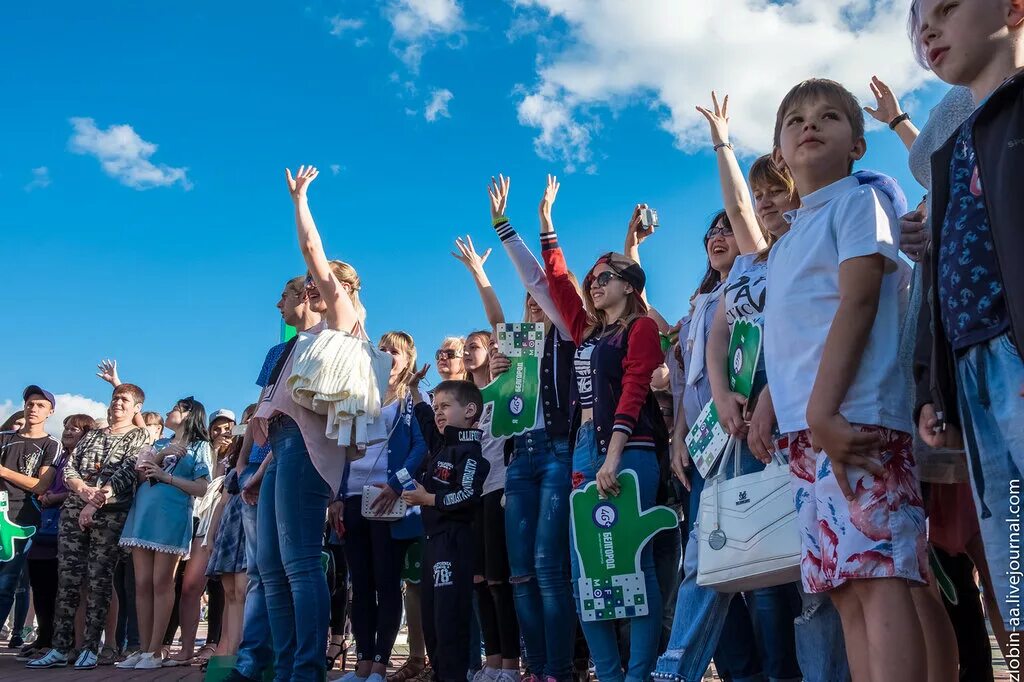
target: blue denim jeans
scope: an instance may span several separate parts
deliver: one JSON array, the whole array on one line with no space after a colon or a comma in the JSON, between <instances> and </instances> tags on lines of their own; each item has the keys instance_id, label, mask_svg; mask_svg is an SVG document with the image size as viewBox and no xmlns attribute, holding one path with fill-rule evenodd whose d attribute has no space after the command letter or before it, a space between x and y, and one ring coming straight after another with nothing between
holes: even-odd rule
<instances>
[{"instance_id":1,"label":"blue denim jeans","mask_svg":"<svg viewBox=\"0 0 1024 682\"><path fill-rule=\"evenodd\" d=\"M247 575L248 579L244 611L243 632L235 666L240 673L251 679L261 679L264 670L273 665L274 657L265 592L259 569L257 556L258 540L258 508L264 504L273 505L273 500L263 500L261 482L261 498L257 507L245 503L242 508L243 526L246 544ZM244 486L258 469L258 465L250 464L239 478L239 486ZM265 479L276 476L276 463L272 459L265 472ZM276 482L269 484L271 490Z\"/></svg>"},{"instance_id":2,"label":"blue denim jeans","mask_svg":"<svg viewBox=\"0 0 1024 682\"><path fill-rule=\"evenodd\" d=\"M957 361L959 404L975 497L985 551L1000 611L1008 631L1012 631L1011 609L1020 609L1015 587L1011 592L1011 576L1019 577L1019 541L1011 542L1011 524L1019 528L1022 521L1022 473L1024 469L1024 391L1024 364L1010 337L1008 333L969 348Z\"/></svg>"},{"instance_id":3,"label":"blue denim jeans","mask_svg":"<svg viewBox=\"0 0 1024 682\"><path fill-rule=\"evenodd\" d=\"M32 543L32 538L14 541L14 555L11 560L0 564L0 616L2 616L1 624L6 621L19 592L27 589L23 584L26 571L27 555ZM17 627L17 613L13 624ZM14 630L13 634L20 634L20 630Z\"/></svg>"},{"instance_id":4,"label":"blue denim jeans","mask_svg":"<svg viewBox=\"0 0 1024 682\"><path fill-rule=\"evenodd\" d=\"M647 680L655 665L661 630L662 604L658 583L652 543L648 543L641 552L640 568L644 572L649 614L631 619L630 628L630 658L628 668L624 676L618 653L615 621L582 622L582 628L593 658L598 679L602 682L638 682ZM655 453L649 449L627 448L622 452L620 470L631 469L637 473L642 510L654 506L660 473ZM581 473L585 483L593 481L604 460L597 448L593 423L589 422L580 427L573 454L573 471ZM580 576L579 559L572 550L571 557L574 599L579 610L578 580Z\"/></svg>"},{"instance_id":5,"label":"blue denim jeans","mask_svg":"<svg viewBox=\"0 0 1024 682\"><path fill-rule=\"evenodd\" d=\"M802 604L802 612L795 622L795 631L797 658L804 677L804 682L849 682L851 678L845 647L845 640L839 615L827 593L814 594L806 593L798 581L798 587Z\"/></svg>"},{"instance_id":6,"label":"blue denim jeans","mask_svg":"<svg viewBox=\"0 0 1024 682\"><path fill-rule=\"evenodd\" d=\"M572 675L572 646L575 623L569 577L569 553L565 545L569 534L569 497L571 490L571 457L567 440L551 440L543 428L516 437L514 456L507 469L505 488L505 524L508 553L517 614L530 670L538 676L566 680Z\"/></svg>"},{"instance_id":7,"label":"blue denim jeans","mask_svg":"<svg viewBox=\"0 0 1024 682\"><path fill-rule=\"evenodd\" d=\"M257 515L258 536L257 561L263 584L276 657L275 678L277 682L321 682L325 671L325 654L330 612L330 597L321 560L326 511L332 491L313 465L298 426L289 418L271 423L270 432L275 471L265 477L262 483Z\"/></svg>"},{"instance_id":8,"label":"blue denim jeans","mask_svg":"<svg viewBox=\"0 0 1024 682\"><path fill-rule=\"evenodd\" d=\"M677 596L671 636L665 653L658 661L654 678L687 682L700 682L714 654L717 664L730 673L734 682L800 679L800 669L796 661L794 638L794 620L800 612L797 588L794 584L756 590L745 595L746 604L732 604L734 594L723 593L697 585L698 531L697 522L700 496L705 481L694 471L691 496L691 518L693 522L683 561L684 576ZM740 475L750 473L763 467L744 446L740 460ZM761 644L761 664L750 654L758 648L758 638ZM753 625L757 626L756 638Z\"/></svg>"}]
</instances>

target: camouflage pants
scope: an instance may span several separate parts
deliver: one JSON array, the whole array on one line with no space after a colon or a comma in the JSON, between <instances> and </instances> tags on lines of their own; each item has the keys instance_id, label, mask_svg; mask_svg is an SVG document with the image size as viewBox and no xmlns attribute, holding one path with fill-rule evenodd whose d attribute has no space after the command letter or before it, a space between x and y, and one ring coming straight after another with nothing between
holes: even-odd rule
<instances>
[{"instance_id":1,"label":"camouflage pants","mask_svg":"<svg viewBox=\"0 0 1024 682\"><path fill-rule=\"evenodd\" d=\"M80 593L83 583L88 590L83 647L97 652L112 597L114 567L120 555L118 544L128 511L97 511L92 527L82 531L78 522L81 509L78 505L65 505L61 513L58 535L58 586L54 624L53 647L66 654L74 645L74 617L80 601Z\"/></svg>"}]
</instances>

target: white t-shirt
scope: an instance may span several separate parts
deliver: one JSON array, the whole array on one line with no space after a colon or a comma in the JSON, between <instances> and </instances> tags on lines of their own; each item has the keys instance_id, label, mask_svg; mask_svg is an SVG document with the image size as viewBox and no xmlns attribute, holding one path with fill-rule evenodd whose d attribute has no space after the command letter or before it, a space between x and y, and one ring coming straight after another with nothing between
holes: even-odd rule
<instances>
[{"instance_id":1,"label":"white t-shirt","mask_svg":"<svg viewBox=\"0 0 1024 682\"><path fill-rule=\"evenodd\" d=\"M883 278L878 309L858 370L839 411L849 422L881 426L912 433L911 405L905 368L898 363L898 338L910 268L898 256L899 234L896 215L888 198L870 186L862 186L852 175L804 197L801 208L786 215L793 227L773 248L769 258L765 321L765 361L780 432L793 432L807 428L806 413L826 339L839 304L839 264L849 259L876 254L886 257L890 266Z\"/></svg>"},{"instance_id":2,"label":"white t-shirt","mask_svg":"<svg viewBox=\"0 0 1024 682\"><path fill-rule=\"evenodd\" d=\"M766 258L758 259L758 253L737 256L722 289L722 296L730 335L735 322L741 318L760 326L764 327L764 311L766 300L766 288L768 272L768 262Z\"/></svg>"},{"instance_id":3,"label":"white t-shirt","mask_svg":"<svg viewBox=\"0 0 1024 682\"><path fill-rule=\"evenodd\" d=\"M346 493L350 496L362 496L364 485L387 484L388 454L389 440L385 440L368 446L365 455L359 459L351 462ZM400 401L396 400L382 407L382 415L388 434L392 432L397 418Z\"/></svg>"},{"instance_id":4,"label":"white t-shirt","mask_svg":"<svg viewBox=\"0 0 1024 682\"><path fill-rule=\"evenodd\" d=\"M478 426L483 432L481 440L482 455L490 463L490 470L484 482L482 490L483 495L505 488L506 470L504 455L504 446L507 438L495 438L490 435L491 424L493 413L493 403L487 403Z\"/></svg>"}]
</instances>

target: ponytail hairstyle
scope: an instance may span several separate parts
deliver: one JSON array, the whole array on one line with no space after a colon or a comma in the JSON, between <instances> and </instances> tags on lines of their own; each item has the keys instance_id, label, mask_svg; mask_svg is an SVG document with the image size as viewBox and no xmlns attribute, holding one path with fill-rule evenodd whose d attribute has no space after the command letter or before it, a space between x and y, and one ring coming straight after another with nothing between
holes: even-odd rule
<instances>
[{"instance_id":1,"label":"ponytail hairstyle","mask_svg":"<svg viewBox=\"0 0 1024 682\"><path fill-rule=\"evenodd\" d=\"M182 426L182 432L185 443L190 446L197 442L210 441L210 436L207 424L207 414L204 405L191 397L187 397L176 402L186 408L189 414L184 420Z\"/></svg>"},{"instance_id":2,"label":"ponytail hairstyle","mask_svg":"<svg viewBox=\"0 0 1024 682\"><path fill-rule=\"evenodd\" d=\"M366 315L366 311L360 300L361 281L354 267L349 264L342 261L332 260L329 264L333 274L340 283L349 285L349 295L358 317L361 323L365 324Z\"/></svg>"},{"instance_id":3,"label":"ponytail hairstyle","mask_svg":"<svg viewBox=\"0 0 1024 682\"><path fill-rule=\"evenodd\" d=\"M707 270L700 283L697 293L702 294L710 293L718 286L721 281L721 276L719 272L713 268L708 258ZM714 215L705 233L703 242L706 254L707 245L710 239L708 233L721 222L731 228L731 223L725 210L718 210Z\"/></svg>"},{"instance_id":4,"label":"ponytail hairstyle","mask_svg":"<svg viewBox=\"0 0 1024 682\"><path fill-rule=\"evenodd\" d=\"M408 381L416 371L416 365L417 353L413 337L404 331L390 331L381 336L378 347L389 346L394 348L404 354L407 361L406 366L396 378L395 389L395 397L400 401L404 401L409 394Z\"/></svg>"}]
</instances>

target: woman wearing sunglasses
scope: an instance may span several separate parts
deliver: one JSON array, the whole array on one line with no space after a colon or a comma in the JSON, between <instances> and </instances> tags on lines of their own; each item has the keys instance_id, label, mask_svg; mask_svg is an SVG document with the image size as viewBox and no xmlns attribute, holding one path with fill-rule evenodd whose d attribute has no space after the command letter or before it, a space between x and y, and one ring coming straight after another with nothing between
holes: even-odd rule
<instances>
[{"instance_id":1,"label":"woman wearing sunglasses","mask_svg":"<svg viewBox=\"0 0 1024 682\"><path fill-rule=\"evenodd\" d=\"M652 373L664 360L656 322L648 316L648 307L641 296L647 279L643 269L632 259L612 251L600 257L585 276L581 295L571 281L565 259L550 221L541 221L542 254L552 298L577 347L572 363L576 390L569 413L575 443L572 455L573 483L576 488L595 480L600 494L614 496L619 494L618 472L627 468L637 473L641 506L644 510L654 505L661 479L656 449L669 447L660 424L662 417L650 389ZM646 680L654 667L661 632L662 606L652 547L649 543L641 552L641 568L645 574L649 614L631 619L630 652L627 675L630 680ZM582 626L601 682L622 682L624 675L618 653L615 621L584 622ZM575 552L571 552L573 586L578 598L579 562Z\"/></svg>"},{"instance_id":2,"label":"woman wearing sunglasses","mask_svg":"<svg viewBox=\"0 0 1024 682\"><path fill-rule=\"evenodd\" d=\"M364 325L366 313L359 296L361 284L356 270L345 262L328 260L308 203L307 189L319 174L315 167L302 166L294 177L286 170L287 185L294 204L298 243L308 269L306 292L311 310L322 314L322 322L297 336L297 342L281 357L261 395L259 406L250 426L255 444L270 443L274 454L261 484L257 526L257 561L264 586L275 653L277 678L303 682L323 679L326 665L324 646L328 639L331 600L321 561L324 522L328 505L338 495L350 449L348 429L344 429L340 437L328 437L328 418L296 402L289 380L297 367L302 368L299 356L318 356L315 352L299 353L298 349L324 348L337 349L339 344L355 352L350 356L319 357L324 368L332 360L339 376L354 374L343 369L350 362L361 362L370 351ZM370 386L358 386L367 398Z\"/></svg>"},{"instance_id":3,"label":"woman wearing sunglasses","mask_svg":"<svg viewBox=\"0 0 1024 682\"><path fill-rule=\"evenodd\" d=\"M155 669L163 666L162 653L164 635L174 603L174 579L179 560L188 560L192 537L192 501L206 492L210 477L210 452L205 407L190 397L177 402L165 417L165 427L175 432L172 438L159 440L149 449L140 454L136 467L140 483L120 540L120 546L131 548L135 576L136 606L142 650L116 665L123 669Z\"/></svg>"}]
</instances>

